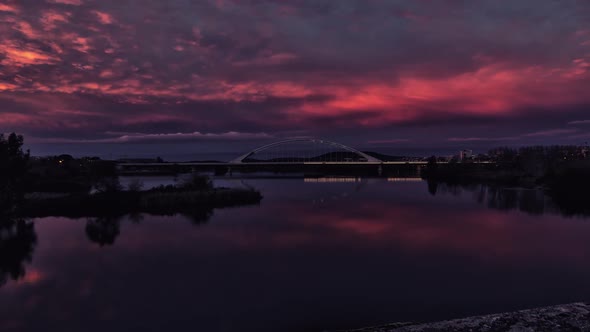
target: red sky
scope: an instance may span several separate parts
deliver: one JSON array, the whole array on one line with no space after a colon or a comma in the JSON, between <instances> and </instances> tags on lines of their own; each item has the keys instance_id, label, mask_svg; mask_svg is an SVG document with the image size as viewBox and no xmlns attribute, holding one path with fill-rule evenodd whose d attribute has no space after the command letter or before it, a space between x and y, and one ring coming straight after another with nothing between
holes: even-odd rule
<instances>
[{"instance_id":1,"label":"red sky","mask_svg":"<svg viewBox=\"0 0 590 332\"><path fill-rule=\"evenodd\" d=\"M513 2L490 0L459 1L341 0L251 0L167 1L145 0L0 0L0 132L19 131L35 143L97 143L272 140L295 136L321 136L355 146L388 147L409 146L481 146L564 143L583 143L590 137L590 93L590 2L575 0L525 0Z\"/></svg>"}]
</instances>

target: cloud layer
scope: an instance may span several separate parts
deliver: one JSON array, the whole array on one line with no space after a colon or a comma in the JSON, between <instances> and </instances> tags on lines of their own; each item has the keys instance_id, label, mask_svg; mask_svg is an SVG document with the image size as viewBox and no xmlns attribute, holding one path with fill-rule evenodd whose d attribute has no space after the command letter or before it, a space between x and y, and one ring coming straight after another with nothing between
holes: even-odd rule
<instances>
[{"instance_id":1,"label":"cloud layer","mask_svg":"<svg viewBox=\"0 0 590 332\"><path fill-rule=\"evenodd\" d=\"M262 138L259 133L270 136L286 136L294 132L365 144L428 144L444 142L480 142L509 137L519 141L567 141L578 125L583 132L590 100L590 4L580 1L528 0L510 3L487 0L469 1L329 0L211 0L207 1L105 0L0 0L0 131L18 130L42 140L113 140L112 132L136 133L128 139L208 139L234 132L236 139Z\"/></svg>"}]
</instances>

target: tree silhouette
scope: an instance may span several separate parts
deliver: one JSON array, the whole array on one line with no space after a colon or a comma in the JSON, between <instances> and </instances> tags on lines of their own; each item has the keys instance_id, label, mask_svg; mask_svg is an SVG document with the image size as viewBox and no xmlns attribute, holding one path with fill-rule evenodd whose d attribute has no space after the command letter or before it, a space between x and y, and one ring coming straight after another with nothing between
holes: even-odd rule
<instances>
[{"instance_id":1,"label":"tree silhouette","mask_svg":"<svg viewBox=\"0 0 590 332\"><path fill-rule=\"evenodd\" d=\"M24 152L22 148L24 141L23 136L12 133L6 138L0 133L0 213L10 212L14 207L14 205L24 196L22 183L28 167L29 157L29 152Z\"/></svg>"}]
</instances>

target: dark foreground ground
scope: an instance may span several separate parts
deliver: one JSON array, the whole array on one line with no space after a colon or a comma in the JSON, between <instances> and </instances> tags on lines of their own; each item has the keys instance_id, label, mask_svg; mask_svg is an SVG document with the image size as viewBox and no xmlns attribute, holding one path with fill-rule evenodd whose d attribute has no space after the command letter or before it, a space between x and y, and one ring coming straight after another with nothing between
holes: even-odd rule
<instances>
[{"instance_id":1,"label":"dark foreground ground","mask_svg":"<svg viewBox=\"0 0 590 332\"><path fill-rule=\"evenodd\" d=\"M519 332L540 331L590 331L590 305L585 303L575 303L571 304L506 313L487 315L426 324L398 323L385 326L368 328L357 330L351 330L346 332L425 332L444 331L455 332L480 331L484 332L501 331Z\"/></svg>"}]
</instances>

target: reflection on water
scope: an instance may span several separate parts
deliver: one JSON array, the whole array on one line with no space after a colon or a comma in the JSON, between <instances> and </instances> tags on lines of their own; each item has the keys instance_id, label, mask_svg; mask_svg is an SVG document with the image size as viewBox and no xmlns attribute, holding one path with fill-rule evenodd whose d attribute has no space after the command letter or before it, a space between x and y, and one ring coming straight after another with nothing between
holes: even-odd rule
<instances>
[{"instance_id":1,"label":"reflection on water","mask_svg":"<svg viewBox=\"0 0 590 332\"><path fill-rule=\"evenodd\" d=\"M315 331L345 329L397 321L427 321L590 299L590 267L587 263L590 252L590 224L586 218L565 218L549 198L534 190L503 190L484 186L452 187L423 182L364 179L355 182L325 181L308 182L301 179L249 179L243 181L217 180L218 184L256 187L265 195L262 205L209 211L197 216L130 216L118 219L83 219L47 218L30 221L6 221L0 233L0 280L5 283L0 289L0 330L125 331L197 330L202 331Z\"/></svg>"},{"instance_id":2,"label":"reflection on water","mask_svg":"<svg viewBox=\"0 0 590 332\"><path fill-rule=\"evenodd\" d=\"M100 245L101 247L107 245L113 245L116 239L120 232L120 218L100 217L102 218L89 218L86 223L86 229L85 227L86 234L89 240Z\"/></svg>"},{"instance_id":3,"label":"reflection on water","mask_svg":"<svg viewBox=\"0 0 590 332\"><path fill-rule=\"evenodd\" d=\"M515 210L525 212L532 215L557 214L565 217L570 216L577 216L586 217L590 216L586 205L582 206L572 206L572 204L563 204L568 202L566 198L562 198L558 199L550 197L543 191L538 189L514 188L508 188L481 184L461 185L451 185L442 183L428 182L428 190L431 195L449 195L470 198L486 206L491 209L506 210L504 211Z\"/></svg>"},{"instance_id":4,"label":"reflection on water","mask_svg":"<svg viewBox=\"0 0 590 332\"><path fill-rule=\"evenodd\" d=\"M5 219L0 218L0 287L5 284L9 279L16 281L24 277L26 272L24 266L26 262L31 262L35 246L37 242L37 237L33 223L18 219Z\"/></svg>"},{"instance_id":5,"label":"reflection on water","mask_svg":"<svg viewBox=\"0 0 590 332\"><path fill-rule=\"evenodd\" d=\"M304 178L304 182L311 183L352 183L361 182L363 178L355 177L319 177L315 178Z\"/></svg>"},{"instance_id":6,"label":"reflection on water","mask_svg":"<svg viewBox=\"0 0 590 332\"><path fill-rule=\"evenodd\" d=\"M423 180L422 178L416 177L401 177L393 178L389 177L391 178L387 178L387 181L392 182L422 182Z\"/></svg>"}]
</instances>

